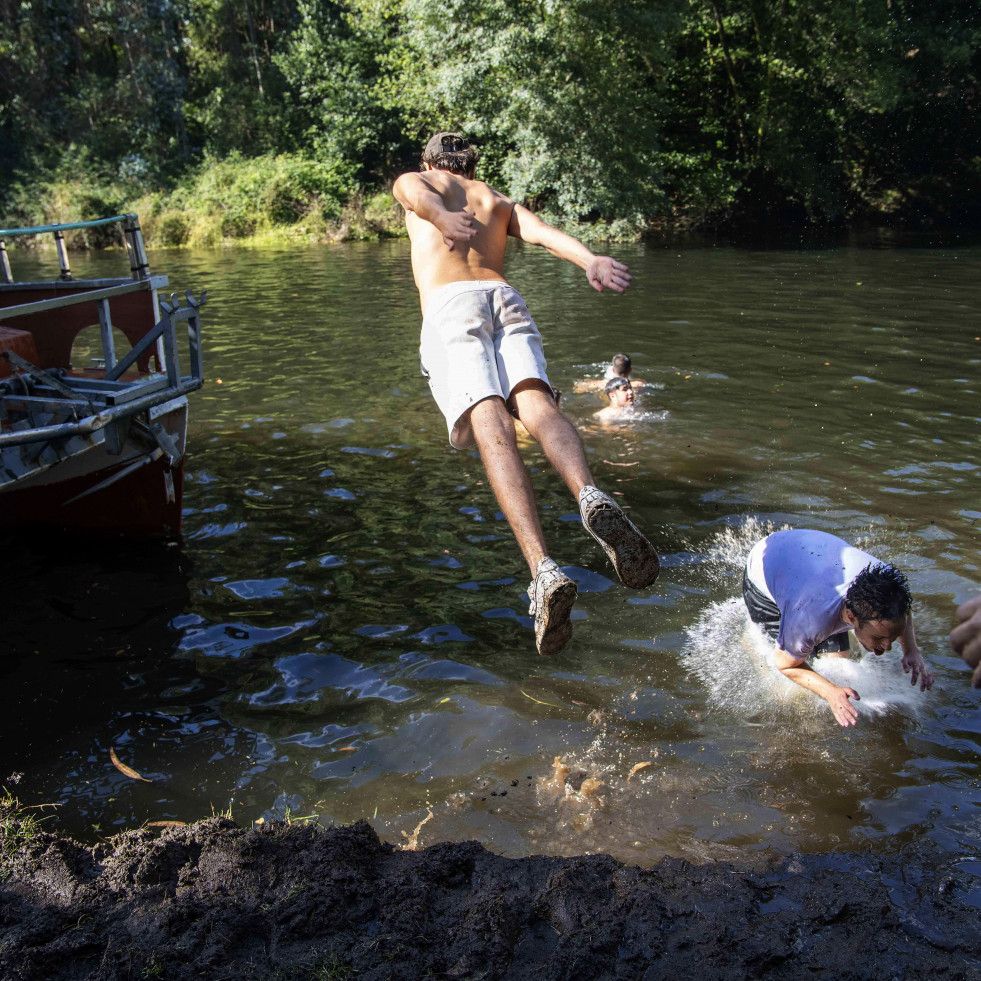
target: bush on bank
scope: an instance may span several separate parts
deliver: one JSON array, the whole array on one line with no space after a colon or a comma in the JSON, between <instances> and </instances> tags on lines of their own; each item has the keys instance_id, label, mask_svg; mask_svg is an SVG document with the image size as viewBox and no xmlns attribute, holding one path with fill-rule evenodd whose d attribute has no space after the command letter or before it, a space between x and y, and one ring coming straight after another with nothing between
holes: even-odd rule
<instances>
[{"instance_id":1,"label":"bush on bank","mask_svg":"<svg viewBox=\"0 0 981 981\"><path fill-rule=\"evenodd\" d=\"M273 244L286 241L333 241L374 238L403 234L401 210L386 190L365 194L354 182L351 168L298 155L279 154L248 158L236 152L226 159L206 161L169 189L142 193L132 182L67 175L18 187L4 223L24 227L61 222L85 221L133 211L139 215L146 244L151 247L215 247L230 243ZM69 248L89 248L111 244L100 229L83 229L65 233ZM37 239L24 244L45 246L47 239Z\"/></svg>"},{"instance_id":2,"label":"bush on bank","mask_svg":"<svg viewBox=\"0 0 981 981\"><path fill-rule=\"evenodd\" d=\"M23 185L16 191L14 213L5 222L23 227L90 220L128 212L138 213L147 247L218 247L231 244L270 245L288 242L331 242L404 236L403 211L386 188L367 192L357 186L348 168L296 155L278 154L247 159L236 152L224 161L207 161L168 190L141 193L135 185L120 178L88 180L83 176L61 175L56 179ZM643 224L626 220L571 222L560 214L542 214L583 240L636 240ZM96 228L66 232L68 248L81 249L115 245L115 232ZM12 241L10 246L49 247L49 237Z\"/></svg>"}]
</instances>

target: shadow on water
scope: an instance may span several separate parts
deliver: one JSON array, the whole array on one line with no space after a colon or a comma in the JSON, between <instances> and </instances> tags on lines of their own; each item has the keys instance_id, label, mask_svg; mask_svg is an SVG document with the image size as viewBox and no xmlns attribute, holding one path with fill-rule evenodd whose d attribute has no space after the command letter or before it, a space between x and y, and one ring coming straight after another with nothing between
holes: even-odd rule
<instances>
[{"instance_id":1,"label":"shadow on water","mask_svg":"<svg viewBox=\"0 0 981 981\"><path fill-rule=\"evenodd\" d=\"M3 718L4 782L11 791L23 780L33 798L51 802L73 801L63 817L67 827L76 830L141 821L151 798L145 797L134 811L105 804L131 782L109 764L111 746L124 761L140 743L154 741L157 766L167 768L167 758L194 712L188 701L201 703L203 684L192 667L174 659L181 635L173 620L188 607L191 559L174 544L125 542L35 534L3 538L4 653L0 667L7 696Z\"/></svg>"}]
</instances>

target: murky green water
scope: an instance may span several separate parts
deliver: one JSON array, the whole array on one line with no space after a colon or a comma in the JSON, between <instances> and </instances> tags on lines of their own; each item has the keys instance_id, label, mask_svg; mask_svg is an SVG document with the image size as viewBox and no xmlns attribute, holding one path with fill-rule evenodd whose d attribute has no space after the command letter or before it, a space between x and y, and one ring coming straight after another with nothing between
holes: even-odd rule
<instances>
[{"instance_id":1,"label":"murky green water","mask_svg":"<svg viewBox=\"0 0 981 981\"><path fill-rule=\"evenodd\" d=\"M526 613L526 571L472 453L452 451L417 365L418 310L404 243L156 255L150 261L178 287L208 288L205 391L193 398L182 547L111 547L105 556L69 541L7 543L4 772L24 774L14 789L24 802L58 801L58 825L87 839L154 820L186 820L230 808L238 822L289 814L346 822L366 816L389 841L419 829L418 841L477 838L504 854L605 852L643 864L669 853L699 859L758 852L935 847L963 856L967 872L979 871L981 705L946 641L954 605L981 590L980 250L835 250L800 252L621 248L637 278L627 296L595 295L579 272L538 251L515 251L509 271L543 329L551 377L584 438L599 484L621 495L665 557L660 581L637 594L611 581L604 557L579 526L575 504L537 451L526 451L552 552L581 585L575 637L560 657L539 659ZM830 530L905 568L913 583L919 642L938 675L933 692L911 690L894 654L843 668L863 697L860 725L842 731L824 705L763 669L738 600L742 557L768 525ZM574 379L593 374L619 349L632 353L649 418L609 430L594 424L598 396L572 394ZM153 782L130 781L110 763L109 748ZM570 767L570 784L548 785L556 756ZM75 260L77 270L106 269L113 257ZM574 793L584 777L603 781L594 793Z\"/></svg>"}]
</instances>

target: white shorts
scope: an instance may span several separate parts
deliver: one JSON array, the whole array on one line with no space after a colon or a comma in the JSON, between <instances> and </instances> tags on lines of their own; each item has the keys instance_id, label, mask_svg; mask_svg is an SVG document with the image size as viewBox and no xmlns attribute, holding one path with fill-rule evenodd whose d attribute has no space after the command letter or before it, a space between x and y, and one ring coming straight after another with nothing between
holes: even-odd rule
<instances>
[{"instance_id":1,"label":"white shorts","mask_svg":"<svg viewBox=\"0 0 981 981\"><path fill-rule=\"evenodd\" d=\"M423 318L420 346L420 363L434 397L447 422L451 446L460 449L473 445L474 438L470 422L470 410L478 402L495 395L507 401L516 385L528 379L539 379L548 386L541 336L520 294L504 281L460 281L444 285L431 294Z\"/></svg>"}]
</instances>

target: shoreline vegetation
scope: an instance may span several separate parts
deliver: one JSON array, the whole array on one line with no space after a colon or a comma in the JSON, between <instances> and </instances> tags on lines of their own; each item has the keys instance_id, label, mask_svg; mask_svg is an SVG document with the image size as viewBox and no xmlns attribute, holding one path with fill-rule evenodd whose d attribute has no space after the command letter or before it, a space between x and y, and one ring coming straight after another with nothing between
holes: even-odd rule
<instances>
[{"instance_id":1,"label":"shoreline vegetation","mask_svg":"<svg viewBox=\"0 0 981 981\"><path fill-rule=\"evenodd\" d=\"M564 3L502 4L500 0L259 0L152 0L51 0L42 4L0 0L0 222L5 228L90 219L136 210L151 247L356 240L401 235L401 217L388 192L398 174L417 167L421 147L436 130L462 130L480 149L478 176L580 238L629 241L666 232L750 237L839 232L861 225L974 234L981 226L981 7L973 0L948 0L938 7L902 0L858 4L837 0L761 4L753 0L568 0ZM71 238L75 248L109 245L92 232Z\"/></svg>"},{"instance_id":2,"label":"shoreline vegetation","mask_svg":"<svg viewBox=\"0 0 981 981\"><path fill-rule=\"evenodd\" d=\"M148 249L172 248L281 247L293 244L330 244L406 238L403 211L387 188L356 192L342 201L322 185L317 162L290 154L246 159L237 154L227 160L202 165L169 190L145 191L122 182L87 183L84 179L44 181L19 190L5 220L6 226L32 227L97 219L114 214L137 213ZM885 236L942 241L976 237L981 226L953 220L944 212L901 217L890 210L856 216L850 221L815 221L799 215L775 227L760 216L667 214L629 221L623 219L583 221L545 211L543 217L588 243L660 241L681 237L705 241L838 241L854 235L878 242ZM66 230L64 237L69 251L122 247L116 228ZM53 241L47 234L10 238L6 244L10 252L54 249Z\"/></svg>"}]
</instances>

